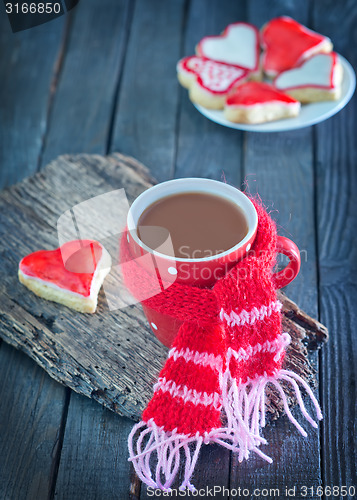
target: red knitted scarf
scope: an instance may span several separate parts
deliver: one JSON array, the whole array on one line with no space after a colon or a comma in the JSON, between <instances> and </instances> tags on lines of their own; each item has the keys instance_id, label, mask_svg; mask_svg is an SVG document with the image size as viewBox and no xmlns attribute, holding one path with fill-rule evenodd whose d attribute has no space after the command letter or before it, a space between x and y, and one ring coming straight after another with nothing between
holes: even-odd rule
<instances>
[{"instance_id":1,"label":"red knitted scarf","mask_svg":"<svg viewBox=\"0 0 357 500\"><path fill-rule=\"evenodd\" d=\"M273 272L276 256L276 226L264 209L253 201L258 214L258 230L254 244L248 255L210 289L202 289L175 282L156 295L144 301L151 308L184 321L168 355L167 360L154 387L154 394L142 416L142 421L134 426L128 439L130 458L140 479L151 487L168 490L178 474L180 462L184 461L184 471L180 488L194 488L190 481L202 444L217 443L239 454L239 460L247 459L251 450L269 462L273 461L258 448L266 441L260 433L265 424L265 388L270 383L279 391L288 417L305 437L306 433L291 413L280 381L291 383L303 414L313 426L318 426L305 409L298 384L302 385L314 403L318 419L322 418L318 403L307 383L296 374L282 368L286 346L290 340L289 334L282 332L280 309L282 305L277 299ZM138 289L150 291L154 279L132 259L126 239L122 238L121 250L125 268L125 282L134 296Z\"/></svg>"}]
</instances>

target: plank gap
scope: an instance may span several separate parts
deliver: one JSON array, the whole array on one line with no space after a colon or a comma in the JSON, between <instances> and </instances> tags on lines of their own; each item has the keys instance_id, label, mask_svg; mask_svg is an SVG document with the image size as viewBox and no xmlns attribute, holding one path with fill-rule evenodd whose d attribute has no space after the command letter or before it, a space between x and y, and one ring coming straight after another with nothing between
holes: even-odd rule
<instances>
[{"instance_id":1,"label":"plank gap","mask_svg":"<svg viewBox=\"0 0 357 500\"><path fill-rule=\"evenodd\" d=\"M321 299L320 276L320 249L318 233L318 206L319 202L318 197L318 186L317 163L318 159L317 150L317 139L316 126L312 126L312 145L313 177L313 206L314 228L316 267L316 277L317 295L316 299L317 315L319 322L321 318ZM323 438L325 421L321 420L319 427L319 441L320 443L319 450L320 471L321 483L324 492L326 487L325 474L323 465L325 458L324 442ZM322 355L320 350L318 353L318 365L317 369L318 381L318 391L322 414L324 414L323 399L323 389L324 385L322 363ZM309 26L313 26L313 2L310 3L309 20ZM326 496L324 493L320 500L326 500Z\"/></svg>"},{"instance_id":2,"label":"plank gap","mask_svg":"<svg viewBox=\"0 0 357 500\"><path fill-rule=\"evenodd\" d=\"M318 230L318 207L319 203L318 194L318 184L317 163L318 159L317 148L317 131L316 126L313 125L311 134L312 136L312 158L313 166L312 170L313 176L313 206L314 228L316 267L316 283L317 291L316 296L317 317L320 322L321 316L321 299L320 276L320 250ZM323 438L325 421L321 420L319 427L319 464L321 483L324 492L326 484L323 464L325 459L324 441ZM322 363L322 355L320 350L317 357L318 359L317 373L319 401L320 402L322 414L324 415L323 398L323 389L324 385ZM313 27L313 1L311 1L309 5L309 26ZM326 500L326 495L323 493L322 500Z\"/></svg>"},{"instance_id":3,"label":"plank gap","mask_svg":"<svg viewBox=\"0 0 357 500\"><path fill-rule=\"evenodd\" d=\"M131 29L132 27L136 0L131 0L128 5L126 24L127 28L123 43L122 53L118 67L118 70L116 78L116 82L113 97L113 102L112 109L109 121L108 133L105 150L107 155L111 151L116 117L119 107L119 99L118 99L122 83L123 76L126 59L127 55L127 49L130 37Z\"/></svg>"},{"instance_id":4,"label":"plank gap","mask_svg":"<svg viewBox=\"0 0 357 500\"><path fill-rule=\"evenodd\" d=\"M141 495L141 488L142 484L134 469L133 465L131 465L130 472L130 483L129 500L139 500Z\"/></svg>"},{"instance_id":5,"label":"plank gap","mask_svg":"<svg viewBox=\"0 0 357 500\"><path fill-rule=\"evenodd\" d=\"M46 145L46 141L53 107L54 100L61 74L67 50L74 14L72 9L66 16L62 39L58 54L53 67L53 77L50 86L47 107L44 130L41 141L41 145L38 157L36 172L40 170L42 166L42 160Z\"/></svg>"},{"instance_id":6,"label":"plank gap","mask_svg":"<svg viewBox=\"0 0 357 500\"><path fill-rule=\"evenodd\" d=\"M318 210L319 200L318 185L317 162L318 162L317 151L317 137L316 126L312 126L312 150L313 172L313 206L314 226L315 244L316 266L316 273L317 295L317 317L320 322L321 316L321 304L320 281L320 249L318 233L318 226L319 222L318 217Z\"/></svg>"},{"instance_id":7,"label":"plank gap","mask_svg":"<svg viewBox=\"0 0 357 500\"><path fill-rule=\"evenodd\" d=\"M71 390L67 386L65 389L65 398L60 425L58 432L58 438L54 444L53 451L53 457L51 466L49 486L48 500L53 500L55 493L56 484L57 480L61 455L64 437L67 420L69 406L71 395Z\"/></svg>"},{"instance_id":8,"label":"plank gap","mask_svg":"<svg viewBox=\"0 0 357 500\"><path fill-rule=\"evenodd\" d=\"M180 124L181 113L181 109L183 93L183 89L181 85L179 85L178 101L177 104L175 120L175 132L174 149L172 169L172 173L171 178L175 178L176 170L176 165L179 146ZM184 0L183 12L181 26L181 34L182 32L180 47L180 58L184 57L185 51L185 43L187 30L187 26L190 8L191 4L190 0Z\"/></svg>"},{"instance_id":9,"label":"plank gap","mask_svg":"<svg viewBox=\"0 0 357 500\"><path fill-rule=\"evenodd\" d=\"M324 444L324 427L326 424L324 420L321 420L319 427L320 451L320 467L321 483L324 491L325 491L326 481L325 471L323 465L326 459L325 455ZM323 380L323 365L322 354L321 349L318 353L318 379L319 383L318 386L319 400L321 408L322 413L324 416L324 410L325 410L323 405L324 401L323 396L323 389L324 385ZM326 495L324 494L321 500L326 500ZM318 297L320 294L320 289L318 286ZM317 256L318 259L318 253Z\"/></svg>"},{"instance_id":10,"label":"plank gap","mask_svg":"<svg viewBox=\"0 0 357 500\"><path fill-rule=\"evenodd\" d=\"M314 16L315 0L309 0L308 3L307 11L308 27L311 29L315 29L313 19L314 21Z\"/></svg>"},{"instance_id":11,"label":"plank gap","mask_svg":"<svg viewBox=\"0 0 357 500\"><path fill-rule=\"evenodd\" d=\"M241 180L240 185L243 192L246 188L249 193L249 186L248 181L246 178L246 157L247 137L247 133L243 131L241 154L241 164L240 168Z\"/></svg>"}]
</instances>

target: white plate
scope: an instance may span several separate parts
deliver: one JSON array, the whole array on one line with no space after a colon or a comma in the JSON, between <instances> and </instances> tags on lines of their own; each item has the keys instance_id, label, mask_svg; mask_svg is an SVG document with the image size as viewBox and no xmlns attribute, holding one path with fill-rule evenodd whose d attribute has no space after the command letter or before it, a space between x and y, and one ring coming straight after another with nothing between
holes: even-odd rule
<instances>
[{"instance_id":1,"label":"white plate","mask_svg":"<svg viewBox=\"0 0 357 500\"><path fill-rule=\"evenodd\" d=\"M248 124L234 123L227 120L224 116L222 110L213 110L194 104L198 111L212 121L230 128L247 131L266 132L278 132L292 130L307 127L322 122L340 111L350 100L354 92L356 85L356 77L353 69L350 63L343 57L339 55L340 60L344 71L343 77L341 98L336 101L329 101L319 102L302 105L300 113L298 117L254 125Z\"/></svg>"}]
</instances>

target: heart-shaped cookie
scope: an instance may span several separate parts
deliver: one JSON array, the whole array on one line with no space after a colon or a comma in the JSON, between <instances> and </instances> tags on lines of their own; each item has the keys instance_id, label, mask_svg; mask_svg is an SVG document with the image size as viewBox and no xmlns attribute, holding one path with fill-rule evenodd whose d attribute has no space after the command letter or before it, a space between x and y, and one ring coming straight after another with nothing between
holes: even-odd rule
<instances>
[{"instance_id":1,"label":"heart-shaped cookie","mask_svg":"<svg viewBox=\"0 0 357 500\"><path fill-rule=\"evenodd\" d=\"M309 102L339 99L341 92L341 85L343 73L342 67L339 61L338 56L334 51L328 54L318 54L303 62L300 66L293 69L282 72L274 79L274 84L277 88L286 92L290 95L302 102Z\"/></svg>"},{"instance_id":2,"label":"heart-shaped cookie","mask_svg":"<svg viewBox=\"0 0 357 500\"><path fill-rule=\"evenodd\" d=\"M228 64L237 65L251 72L250 78L260 79L260 55L259 32L255 26L244 22L237 22L227 26L221 35L215 36L206 36L199 42L196 48L196 54L203 57Z\"/></svg>"},{"instance_id":3,"label":"heart-shaped cookie","mask_svg":"<svg viewBox=\"0 0 357 500\"><path fill-rule=\"evenodd\" d=\"M330 39L307 28L290 17L284 16L273 19L264 25L261 31L261 41L264 52L262 60L264 72L271 77L275 77L278 73L292 68L298 65L306 59L317 53L327 53L331 51L333 46Z\"/></svg>"},{"instance_id":4,"label":"heart-shaped cookie","mask_svg":"<svg viewBox=\"0 0 357 500\"><path fill-rule=\"evenodd\" d=\"M54 250L42 250L29 254L20 261L18 274L20 282L40 297L63 304L78 311L94 313L96 309L98 293L105 277L111 269L111 259L109 254L99 242L91 240L72 240Z\"/></svg>"},{"instance_id":5,"label":"heart-shaped cookie","mask_svg":"<svg viewBox=\"0 0 357 500\"><path fill-rule=\"evenodd\" d=\"M238 85L247 78L248 72L240 67L220 63L204 58L196 56L189 56L180 60L177 65L177 73L180 83L185 87L189 89L189 94L190 98L193 102L212 109L223 109L226 96L231 89Z\"/></svg>"},{"instance_id":6,"label":"heart-shaped cookie","mask_svg":"<svg viewBox=\"0 0 357 500\"><path fill-rule=\"evenodd\" d=\"M227 120L238 123L247 123L254 124L298 116L300 108L300 103L296 100L266 83L252 81L241 85L231 92L227 98L224 110L224 114Z\"/></svg>"}]
</instances>

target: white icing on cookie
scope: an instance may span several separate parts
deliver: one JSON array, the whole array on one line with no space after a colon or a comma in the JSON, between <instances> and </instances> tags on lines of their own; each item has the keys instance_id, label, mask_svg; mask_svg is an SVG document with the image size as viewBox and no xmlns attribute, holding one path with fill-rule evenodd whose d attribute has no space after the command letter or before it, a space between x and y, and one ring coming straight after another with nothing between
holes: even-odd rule
<instances>
[{"instance_id":1,"label":"white icing on cookie","mask_svg":"<svg viewBox=\"0 0 357 500\"><path fill-rule=\"evenodd\" d=\"M259 55L258 32L254 26L244 23L236 23L228 26L222 35L218 36L209 36L202 39L198 45L197 50L198 55L217 61L240 66L251 71L257 71L259 64Z\"/></svg>"},{"instance_id":2,"label":"white icing on cookie","mask_svg":"<svg viewBox=\"0 0 357 500\"><path fill-rule=\"evenodd\" d=\"M86 297L82 294L63 288L55 284L37 277L28 275L24 273L20 268L17 272L25 279L34 281L42 285L57 291L59 291L64 294L80 298L85 300L86 299L92 298L93 294L92 293L92 285L90 295Z\"/></svg>"},{"instance_id":3,"label":"white icing on cookie","mask_svg":"<svg viewBox=\"0 0 357 500\"><path fill-rule=\"evenodd\" d=\"M194 56L181 59L178 65L178 71L194 74L198 78L197 81L205 89L214 93L225 93L239 80L246 76L246 71L240 68L220 63L199 57Z\"/></svg>"},{"instance_id":4,"label":"white icing on cookie","mask_svg":"<svg viewBox=\"0 0 357 500\"><path fill-rule=\"evenodd\" d=\"M339 72L335 72L338 62L338 58L336 53L331 53L327 54L318 54L305 61L300 67L285 71L279 74L274 81L274 85L279 89L284 90L299 87L320 87L326 89L333 89L340 83Z\"/></svg>"}]
</instances>

